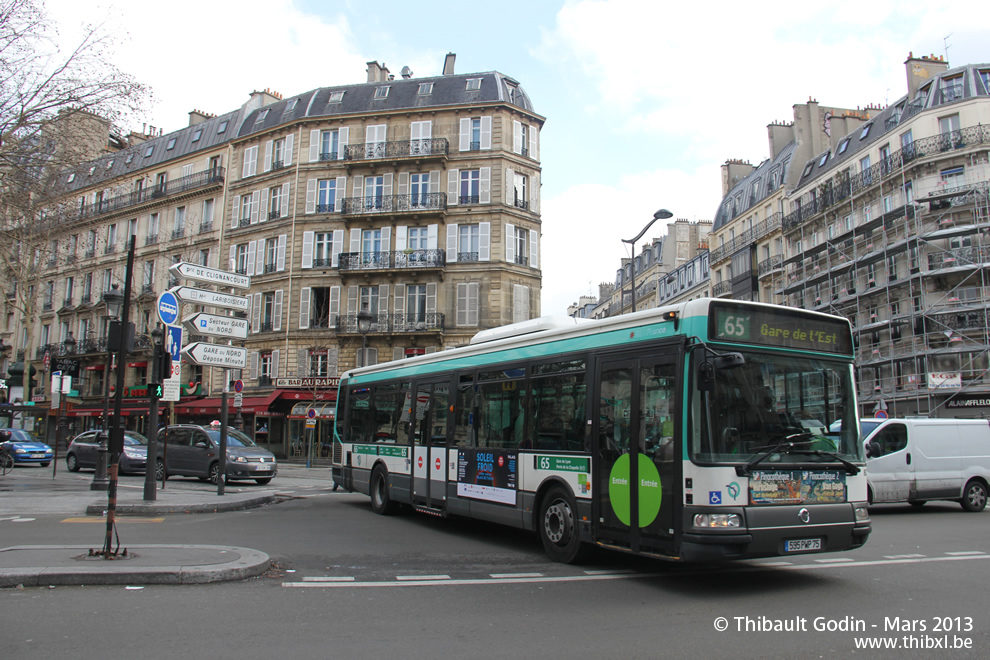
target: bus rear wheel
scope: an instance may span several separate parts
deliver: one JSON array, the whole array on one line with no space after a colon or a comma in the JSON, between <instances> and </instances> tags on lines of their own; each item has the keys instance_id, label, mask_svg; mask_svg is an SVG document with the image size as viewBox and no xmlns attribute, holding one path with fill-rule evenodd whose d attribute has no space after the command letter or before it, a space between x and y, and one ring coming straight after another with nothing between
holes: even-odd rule
<instances>
[{"instance_id":1,"label":"bus rear wheel","mask_svg":"<svg viewBox=\"0 0 990 660\"><path fill-rule=\"evenodd\" d=\"M372 509L376 514L383 515L390 515L396 512L398 505L390 499L387 476L387 471L383 468L379 466L373 470L371 479L370 490Z\"/></svg>"},{"instance_id":2,"label":"bus rear wheel","mask_svg":"<svg viewBox=\"0 0 990 660\"><path fill-rule=\"evenodd\" d=\"M549 490L543 498L537 528L546 553L551 560L560 563L576 563L587 556L589 548L581 542L577 524L576 509L573 498L567 490L558 485Z\"/></svg>"}]
</instances>

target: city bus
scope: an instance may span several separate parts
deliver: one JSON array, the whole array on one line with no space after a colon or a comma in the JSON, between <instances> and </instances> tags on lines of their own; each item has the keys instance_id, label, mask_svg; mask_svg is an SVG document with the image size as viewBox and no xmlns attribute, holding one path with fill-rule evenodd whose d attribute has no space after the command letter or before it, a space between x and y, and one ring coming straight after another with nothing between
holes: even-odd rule
<instances>
[{"instance_id":1,"label":"city bus","mask_svg":"<svg viewBox=\"0 0 990 660\"><path fill-rule=\"evenodd\" d=\"M437 516L461 516L535 531L552 561L580 562L594 546L676 561L717 561L840 551L862 546L870 535L864 450L860 442L853 367L854 344L848 319L777 305L706 298L599 320L541 318L479 332L466 346L352 370L341 376L332 455L334 484L370 496L372 511L387 515L402 507Z\"/></svg>"}]
</instances>

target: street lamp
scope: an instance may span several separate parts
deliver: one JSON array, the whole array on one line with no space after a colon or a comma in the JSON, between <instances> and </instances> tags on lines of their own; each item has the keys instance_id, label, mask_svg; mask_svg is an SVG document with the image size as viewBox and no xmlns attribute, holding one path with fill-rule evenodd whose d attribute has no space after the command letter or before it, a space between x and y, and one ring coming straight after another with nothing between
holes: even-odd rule
<instances>
[{"instance_id":1,"label":"street lamp","mask_svg":"<svg viewBox=\"0 0 990 660\"><path fill-rule=\"evenodd\" d=\"M91 490L107 491L109 484L107 472L108 433L110 376L112 370L114 346L110 340L111 335L121 339L123 333L119 329L119 318L124 296L120 293L118 284L113 284L111 290L104 294L104 302L106 306L106 315L109 320L107 336L107 360L104 375L104 401L102 429L99 435L99 444L97 450L97 462L93 480L90 486Z\"/></svg>"},{"instance_id":2,"label":"street lamp","mask_svg":"<svg viewBox=\"0 0 990 660\"><path fill-rule=\"evenodd\" d=\"M358 330L362 336L362 352L361 367L366 366L366 361L367 335L371 328L374 318L372 314L365 310L361 310L357 316L357 324Z\"/></svg>"},{"instance_id":3,"label":"street lamp","mask_svg":"<svg viewBox=\"0 0 990 660\"><path fill-rule=\"evenodd\" d=\"M652 220L632 239L619 239L625 243L630 244L632 255L630 266L630 279L632 287L631 296L631 312L636 312L635 293L635 244L649 229L657 220L668 219L674 215L666 209L660 209L654 215Z\"/></svg>"}]
</instances>

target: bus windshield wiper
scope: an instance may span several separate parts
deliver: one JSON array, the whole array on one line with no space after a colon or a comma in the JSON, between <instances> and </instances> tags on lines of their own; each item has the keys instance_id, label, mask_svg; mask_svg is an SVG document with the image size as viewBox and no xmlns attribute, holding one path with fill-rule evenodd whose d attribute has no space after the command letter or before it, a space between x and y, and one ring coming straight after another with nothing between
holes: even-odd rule
<instances>
[{"instance_id":1,"label":"bus windshield wiper","mask_svg":"<svg viewBox=\"0 0 990 660\"><path fill-rule=\"evenodd\" d=\"M736 466L736 471L738 476L750 477L751 469L782 447L792 448L798 444L806 444L813 441L813 434L806 432L801 432L783 436L773 445L756 449L755 451L765 451L742 466ZM803 438L805 440L797 440Z\"/></svg>"},{"instance_id":2,"label":"bus windshield wiper","mask_svg":"<svg viewBox=\"0 0 990 660\"><path fill-rule=\"evenodd\" d=\"M793 453L828 457L841 463L846 470L847 474L854 475L858 474L860 472L860 468L851 462L843 458L832 452L821 450L798 450Z\"/></svg>"}]
</instances>

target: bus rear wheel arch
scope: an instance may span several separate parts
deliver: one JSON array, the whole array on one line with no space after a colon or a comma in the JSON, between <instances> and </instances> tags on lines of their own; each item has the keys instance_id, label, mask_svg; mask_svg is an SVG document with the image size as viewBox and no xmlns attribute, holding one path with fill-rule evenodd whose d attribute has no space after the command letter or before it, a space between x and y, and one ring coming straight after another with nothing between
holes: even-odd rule
<instances>
[{"instance_id":1,"label":"bus rear wheel arch","mask_svg":"<svg viewBox=\"0 0 990 660\"><path fill-rule=\"evenodd\" d=\"M550 560L561 563L575 563L584 560L590 551L590 547L581 542L576 505L573 496L568 489L560 485L553 485L541 497L536 528L546 552Z\"/></svg>"},{"instance_id":2,"label":"bus rear wheel arch","mask_svg":"<svg viewBox=\"0 0 990 660\"><path fill-rule=\"evenodd\" d=\"M398 507L397 503L393 501L390 496L388 484L388 471L382 465L378 465L373 469L370 484L370 493L372 509L376 514L383 515L390 515L396 512Z\"/></svg>"}]
</instances>

